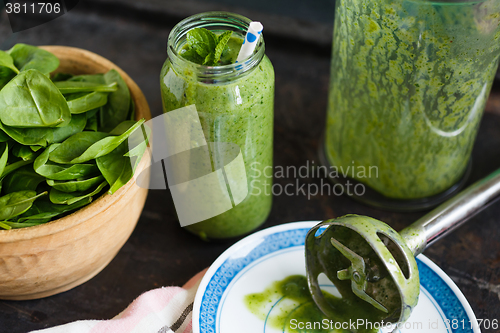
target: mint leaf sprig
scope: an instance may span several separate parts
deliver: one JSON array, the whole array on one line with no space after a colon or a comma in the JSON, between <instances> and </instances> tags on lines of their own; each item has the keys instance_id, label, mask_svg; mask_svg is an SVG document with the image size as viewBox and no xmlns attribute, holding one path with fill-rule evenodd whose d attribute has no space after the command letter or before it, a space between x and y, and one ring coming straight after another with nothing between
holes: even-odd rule
<instances>
[{"instance_id":1,"label":"mint leaf sprig","mask_svg":"<svg viewBox=\"0 0 500 333\"><path fill-rule=\"evenodd\" d=\"M187 36L186 39L188 44L188 48L181 52L181 56L190 61L202 65L211 66L215 66L219 65L220 58L231 36L232 31L226 31L218 36L210 30L203 28L194 28L187 32Z\"/></svg>"}]
</instances>

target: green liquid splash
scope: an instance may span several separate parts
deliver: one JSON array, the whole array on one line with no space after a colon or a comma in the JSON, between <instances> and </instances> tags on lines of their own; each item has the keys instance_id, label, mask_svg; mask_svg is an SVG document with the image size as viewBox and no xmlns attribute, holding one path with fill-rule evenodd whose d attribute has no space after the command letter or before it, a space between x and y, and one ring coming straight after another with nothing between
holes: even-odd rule
<instances>
[{"instance_id":1,"label":"green liquid splash","mask_svg":"<svg viewBox=\"0 0 500 333\"><path fill-rule=\"evenodd\" d=\"M287 333L347 333L352 332L352 330L342 328L343 323L345 328L350 319L354 317L347 311L339 311L339 315L336 321L327 319L315 304L309 291L306 277L301 275L294 275L288 277L283 280L274 282L263 292L246 295L244 301L248 309L259 318L266 322L267 325ZM327 301L335 307L341 309L348 309L343 304L350 301L333 296L324 291L323 292ZM367 333L376 333L378 329L366 329L363 327L357 327L353 331ZM372 307L368 304L365 306L360 306L359 311L369 311Z\"/></svg>"}]
</instances>

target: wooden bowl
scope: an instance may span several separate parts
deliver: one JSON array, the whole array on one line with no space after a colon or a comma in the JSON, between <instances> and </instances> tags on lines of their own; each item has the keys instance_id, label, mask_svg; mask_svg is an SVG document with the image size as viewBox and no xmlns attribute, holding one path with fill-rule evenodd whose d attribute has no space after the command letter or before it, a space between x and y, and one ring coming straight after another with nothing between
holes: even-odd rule
<instances>
[{"instance_id":1,"label":"wooden bowl","mask_svg":"<svg viewBox=\"0 0 500 333\"><path fill-rule=\"evenodd\" d=\"M18 229L0 230L0 299L13 300L37 299L66 291L89 280L102 270L114 257L127 240L135 227L145 203L148 189L138 187L133 179L112 195L104 194L87 206L67 216L42 225ZM142 92L133 80L113 63L91 52L76 48L57 46L43 46L42 48L55 54L60 60L59 72L75 74L85 74L104 73L113 68L119 72L129 87L136 109L136 118L151 119L150 109ZM147 168L150 160L147 153L137 168L137 172L145 171L146 177L150 177Z\"/></svg>"}]
</instances>

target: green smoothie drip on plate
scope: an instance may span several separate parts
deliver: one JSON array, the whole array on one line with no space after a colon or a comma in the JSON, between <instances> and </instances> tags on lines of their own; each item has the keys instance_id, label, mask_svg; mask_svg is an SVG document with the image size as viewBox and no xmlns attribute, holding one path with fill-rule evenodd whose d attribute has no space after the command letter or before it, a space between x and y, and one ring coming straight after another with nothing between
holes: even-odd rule
<instances>
[{"instance_id":1,"label":"green smoothie drip on plate","mask_svg":"<svg viewBox=\"0 0 500 333\"><path fill-rule=\"evenodd\" d=\"M346 311L342 311L344 302L351 302L358 303L357 312L366 312L366 317L370 319L370 313L374 311L372 306L356 297L349 299L341 299L331 295L324 291L323 292L328 302L339 309L338 317L332 320L325 317L315 304L309 291L306 277L302 275L294 275L273 283L262 292L246 295L244 301L248 309L255 315L261 319L266 321L266 324L287 333L351 333L350 329L342 329L340 324L344 322L347 324L354 316ZM376 329L366 329L360 326L357 333L373 333L379 331ZM372 322L376 322L379 319L374 316Z\"/></svg>"}]
</instances>

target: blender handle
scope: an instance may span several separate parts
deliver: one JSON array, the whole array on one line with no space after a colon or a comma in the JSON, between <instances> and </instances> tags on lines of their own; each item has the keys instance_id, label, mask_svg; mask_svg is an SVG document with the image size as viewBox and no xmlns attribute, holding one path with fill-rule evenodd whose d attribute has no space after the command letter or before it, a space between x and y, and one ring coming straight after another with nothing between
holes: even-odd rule
<instances>
[{"instance_id":1,"label":"blender handle","mask_svg":"<svg viewBox=\"0 0 500 333\"><path fill-rule=\"evenodd\" d=\"M500 193L500 168L486 177L478 181L425 215L409 226L401 231L400 234L403 238L408 246L415 256L423 252L426 247L447 234L464 223L473 216L495 201Z\"/></svg>"}]
</instances>

